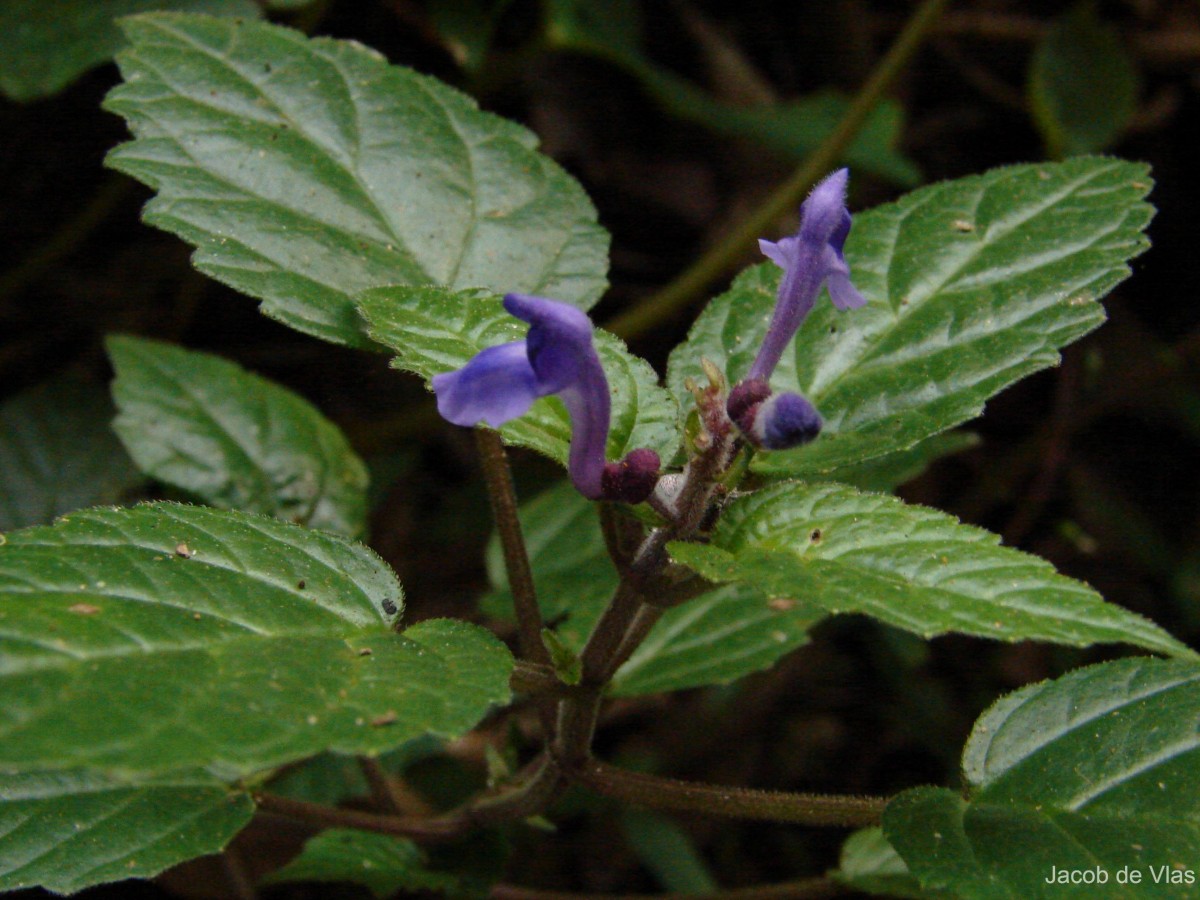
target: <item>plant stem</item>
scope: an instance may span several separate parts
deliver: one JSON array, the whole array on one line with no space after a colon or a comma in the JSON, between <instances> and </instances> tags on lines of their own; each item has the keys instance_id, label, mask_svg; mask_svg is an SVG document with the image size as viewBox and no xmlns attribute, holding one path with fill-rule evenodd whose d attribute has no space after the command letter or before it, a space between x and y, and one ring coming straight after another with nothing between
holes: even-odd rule
<instances>
[{"instance_id":1,"label":"plant stem","mask_svg":"<svg viewBox=\"0 0 1200 900\"><path fill-rule=\"evenodd\" d=\"M769 231L778 219L794 207L811 187L836 164L862 127L871 112L912 57L950 0L923 0L851 104L834 130L791 176L759 207L673 281L638 305L605 324L607 329L625 338L635 337L645 333L690 304L713 282L730 272L743 257L754 240Z\"/></svg>"},{"instance_id":2,"label":"plant stem","mask_svg":"<svg viewBox=\"0 0 1200 900\"><path fill-rule=\"evenodd\" d=\"M479 456L503 553L509 586L513 596L521 655L527 660L553 668L553 663L541 637L542 621L530 565L518 514L518 504L506 452L499 434L491 429L475 428L474 433Z\"/></svg>"},{"instance_id":3,"label":"plant stem","mask_svg":"<svg viewBox=\"0 0 1200 900\"><path fill-rule=\"evenodd\" d=\"M360 756L358 762L361 770L368 784L375 806L380 810L387 813L398 814L403 811L403 804L398 795L389 775L375 758Z\"/></svg>"},{"instance_id":4,"label":"plant stem","mask_svg":"<svg viewBox=\"0 0 1200 900\"><path fill-rule=\"evenodd\" d=\"M823 826L857 827L878 824L888 799L878 797L806 794L706 785L628 771L591 759L587 765L574 774L580 783L605 796L647 807L722 816Z\"/></svg>"},{"instance_id":5,"label":"plant stem","mask_svg":"<svg viewBox=\"0 0 1200 900\"><path fill-rule=\"evenodd\" d=\"M426 818L417 818L385 815L322 805L271 794L254 794L254 801L262 812L325 827L355 828L375 832L402 836L428 841L448 840L460 836L473 826L473 822L457 814Z\"/></svg>"}]
</instances>

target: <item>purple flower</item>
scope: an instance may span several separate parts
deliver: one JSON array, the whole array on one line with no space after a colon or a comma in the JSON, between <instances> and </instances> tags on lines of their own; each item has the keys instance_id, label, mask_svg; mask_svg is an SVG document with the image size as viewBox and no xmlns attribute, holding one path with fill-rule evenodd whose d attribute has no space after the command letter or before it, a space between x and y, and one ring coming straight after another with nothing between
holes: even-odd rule
<instances>
[{"instance_id":1,"label":"purple flower","mask_svg":"<svg viewBox=\"0 0 1200 900\"><path fill-rule=\"evenodd\" d=\"M811 403L800 394L788 392L774 395L764 379L747 379L739 384L731 391L726 408L731 419L753 445L772 450L790 449L810 442L818 436L823 423L821 417Z\"/></svg>"},{"instance_id":2,"label":"purple flower","mask_svg":"<svg viewBox=\"0 0 1200 900\"><path fill-rule=\"evenodd\" d=\"M471 427L483 421L495 428L526 413L536 399L557 393L570 415L572 426L568 470L573 484L586 498L641 502L654 487L661 461L652 450L635 450L619 463L606 463L605 451L610 424L611 402L607 379L592 342L592 323L584 312L563 302L527 295L509 293L503 300L506 311L531 325L526 339L482 350L460 370L435 376L432 380L440 415L453 423Z\"/></svg>"},{"instance_id":3,"label":"purple flower","mask_svg":"<svg viewBox=\"0 0 1200 900\"><path fill-rule=\"evenodd\" d=\"M786 347L814 305L823 284L827 286L834 305L841 310L862 307L867 301L850 282L850 272L843 255L843 247L851 226L851 217L845 205L848 171L845 167L833 173L817 184L800 208L800 224L798 233L775 242L760 240L760 251L784 270L772 319L763 343L746 378L768 381Z\"/></svg>"}]
</instances>

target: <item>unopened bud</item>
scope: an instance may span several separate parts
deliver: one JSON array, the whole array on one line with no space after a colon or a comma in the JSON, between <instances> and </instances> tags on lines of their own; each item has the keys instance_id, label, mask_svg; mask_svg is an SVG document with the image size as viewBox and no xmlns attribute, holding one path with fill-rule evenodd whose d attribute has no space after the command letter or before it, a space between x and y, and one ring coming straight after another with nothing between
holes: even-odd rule
<instances>
[{"instance_id":1,"label":"unopened bud","mask_svg":"<svg viewBox=\"0 0 1200 900\"><path fill-rule=\"evenodd\" d=\"M645 448L632 450L622 461L606 464L602 476L603 499L634 504L642 502L652 493L658 480L661 463L659 456L655 451Z\"/></svg>"}]
</instances>

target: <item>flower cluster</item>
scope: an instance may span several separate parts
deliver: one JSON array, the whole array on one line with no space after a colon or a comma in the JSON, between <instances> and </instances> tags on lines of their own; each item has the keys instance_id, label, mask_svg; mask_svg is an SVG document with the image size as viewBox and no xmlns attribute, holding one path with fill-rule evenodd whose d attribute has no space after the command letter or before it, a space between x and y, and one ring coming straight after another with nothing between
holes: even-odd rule
<instances>
[{"instance_id":1,"label":"flower cluster","mask_svg":"<svg viewBox=\"0 0 1200 900\"><path fill-rule=\"evenodd\" d=\"M435 376L432 381L440 415L457 425L472 426L482 421L496 428L526 412L536 399L554 394L561 399L571 419L572 431L567 469L573 483L586 498L639 503L653 490L660 466L659 456L650 449L636 449L619 462L606 463L605 450L610 426L611 404L608 382L592 341L592 323L585 313L560 301L520 294L508 294L503 300L506 311L531 325L526 339L483 350L460 370Z\"/></svg>"},{"instance_id":2,"label":"flower cluster","mask_svg":"<svg viewBox=\"0 0 1200 900\"><path fill-rule=\"evenodd\" d=\"M530 325L526 339L483 350L459 370L432 378L440 414L453 423L471 427L483 421L495 428L526 413L536 399L557 394L570 414L572 429L567 470L573 483L586 498L639 503L650 495L659 479L660 457L650 449L636 449L619 462L608 462L605 456L611 413L609 387L592 339L593 325L585 313L563 302L528 295L510 294L503 299L506 311ZM834 305L843 310L862 306L866 301L852 284L842 250L852 222L844 201L849 174L842 168L818 184L801 206L799 232L776 242L760 241L761 251L784 270L772 319L761 347L745 379L733 388L725 405L728 416L752 444L767 449L788 449L814 440L823 421L809 400L796 393L772 394L768 381L783 353L815 303L822 286L827 286Z\"/></svg>"}]
</instances>

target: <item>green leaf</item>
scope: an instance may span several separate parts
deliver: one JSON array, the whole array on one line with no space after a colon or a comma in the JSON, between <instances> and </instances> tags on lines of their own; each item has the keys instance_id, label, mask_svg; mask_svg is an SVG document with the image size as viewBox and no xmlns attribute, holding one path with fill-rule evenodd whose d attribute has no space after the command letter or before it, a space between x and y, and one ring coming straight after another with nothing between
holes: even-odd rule
<instances>
[{"instance_id":1,"label":"green leaf","mask_svg":"<svg viewBox=\"0 0 1200 900\"><path fill-rule=\"evenodd\" d=\"M1056 680L1029 686L1003 698L978 720L963 755L969 800L945 789L919 788L903 793L887 807L883 822L887 836L925 888L945 889L962 898L1036 898L1091 897L1182 898L1195 896L1200 856L1200 738L1195 723L1200 717L1200 666L1190 662L1132 658L1081 669ZM1108 881L1073 886L1054 882L1055 872L1089 872Z\"/></svg>"},{"instance_id":2,"label":"green leaf","mask_svg":"<svg viewBox=\"0 0 1200 900\"><path fill-rule=\"evenodd\" d=\"M291 882L349 882L365 886L377 898L387 897L402 891L442 891L456 886L458 879L451 875L429 870L422 850L411 841L386 835L350 829L329 829L308 840L299 856L264 879L262 883L271 884Z\"/></svg>"},{"instance_id":3,"label":"green leaf","mask_svg":"<svg viewBox=\"0 0 1200 900\"><path fill-rule=\"evenodd\" d=\"M1143 617L1106 602L1086 585L1058 574L1045 560L999 545L999 537L931 509L906 504L890 496L862 493L843 485L784 483L734 500L724 511L708 545L676 542L668 546L672 557L713 580L745 582L772 597L797 599L834 613L861 613L927 638L953 632L1010 641L1033 639L1078 646L1107 642L1124 642L1167 654L1194 655L1192 651Z\"/></svg>"},{"instance_id":4,"label":"green leaf","mask_svg":"<svg viewBox=\"0 0 1200 900\"><path fill-rule=\"evenodd\" d=\"M839 884L854 891L896 898L911 898L915 900L924 900L931 895L921 890L916 880L910 873L907 866L887 840L881 828L871 827L859 830L848 838L842 848L839 869L830 873L830 877Z\"/></svg>"},{"instance_id":5,"label":"green leaf","mask_svg":"<svg viewBox=\"0 0 1200 900\"><path fill-rule=\"evenodd\" d=\"M621 814L621 824L629 847L665 891L686 894L712 894L718 892L719 888L689 835L673 820L657 812L630 809Z\"/></svg>"},{"instance_id":6,"label":"green leaf","mask_svg":"<svg viewBox=\"0 0 1200 900\"><path fill-rule=\"evenodd\" d=\"M667 113L728 137L751 140L787 158L802 159L817 150L837 128L849 105L849 100L831 91L822 91L791 102L744 107L720 102L686 79L648 59L640 49L640 14L636 3L623 1L598 4L583 0L556 0L547 4L547 38L553 46L601 58L634 78ZM873 109L842 156L849 165L909 187L919 184L922 175L913 162L896 149L903 130L903 108L887 99Z\"/></svg>"},{"instance_id":7,"label":"green leaf","mask_svg":"<svg viewBox=\"0 0 1200 900\"><path fill-rule=\"evenodd\" d=\"M759 471L808 477L902 450L978 415L988 398L1019 379L1058 362L1058 349L1086 334L1105 320L1098 300L1129 274L1127 261L1148 247L1143 231L1153 211L1142 199L1151 185L1146 166L1107 158L1078 158L1063 163L1006 167L917 190L895 202L857 215L845 249L854 282L870 302L865 308L843 313L821 298L771 379L776 390L799 391L813 401L826 421L820 439L798 450L759 454L754 463ZM769 262L743 271L730 290L713 301L693 326L687 342L671 353L667 384L682 398L685 377L701 378L700 358L712 359L735 382L745 375L762 341L778 287L781 270Z\"/></svg>"},{"instance_id":8,"label":"green leaf","mask_svg":"<svg viewBox=\"0 0 1200 900\"><path fill-rule=\"evenodd\" d=\"M490 633L464 622L430 619L395 635L392 626L402 595L393 574L373 552L339 537L258 516L171 504L153 504L130 509L96 509L71 514L54 525L10 533L0 555L0 768L63 768L87 766L134 773L207 765L232 778L322 752L379 753L428 732L455 737L473 726L492 704L507 700L511 656Z\"/></svg>"},{"instance_id":9,"label":"green leaf","mask_svg":"<svg viewBox=\"0 0 1200 900\"><path fill-rule=\"evenodd\" d=\"M1125 49L1116 27L1100 20L1093 3L1080 3L1059 18L1040 41L1031 59L1029 78L1029 97L1033 116L1046 144L1049 155L1056 158L1100 151L1113 144L1136 111L1140 84L1135 63Z\"/></svg>"},{"instance_id":10,"label":"green leaf","mask_svg":"<svg viewBox=\"0 0 1200 900\"><path fill-rule=\"evenodd\" d=\"M21 393L0 404L0 532L37 524L49 524L56 516L85 506L115 501L142 479L110 428L113 410L104 390L72 379L56 379Z\"/></svg>"},{"instance_id":11,"label":"green leaf","mask_svg":"<svg viewBox=\"0 0 1200 900\"><path fill-rule=\"evenodd\" d=\"M588 308L605 288L607 236L597 224L595 210L576 182L555 163L535 151L536 137L515 124L478 110L473 100L432 78L386 63L380 55L354 42L309 38L281 26L180 15L148 15L122 21L132 47L117 58L127 82L110 93L105 107L125 117L137 140L114 149L107 163L158 190L144 211L145 220L197 246L194 263L203 272L263 301L263 312L305 333L339 343L368 346L351 298L360 291L378 285L426 285L540 293Z\"/></svg>"},{"instance_id":12,"label":"green leaf","mask_svg":"<svg viewBox=\"0 0 1200 900\"><path fill-rule=\"evenodd\" d=\"M156 10L172 10L254 18L261 14L253 0L82 0L6 0L0 6L0 92L17 101L30 101L55 94L93 67L110 60L124 42L116 21L119 17Z\"/></svg>"},{"instance_id":13,"label":"green leaf","mask_svg":"<svg viewBox=\"0 0 1200 900\"><path fill-rule=\"evenodd\" d=\"M282 387L215 356L140 338L111 336L106 345L117 376L112 391L120 413L113 426L132 456L145 473L188 492L210 505L263 514L355 537L365 532L367 471L338 428L303 398Z\"/></svg>"},{"instance_id":14,"label":"green leaf","mask_svg":"<svg viewBox=\"0 0 1200 900\"><path fill-rule=\"evenodd\" d=\"M230 790L214 778L201 772L184 772L129 782L86 770L0 774L0 892L38 886L57 893L72 893L92 885L131 878L149 878L171 866L195 857L218 852L250 819L254 808L247 794Z\"/></svg>"},{"instance_id":15,"label":"green leaf","mask_svg":"<svg viewBox=\"0 0 1200 900\"><path fill-rule=\"evenodd\" d=\"M755 672L770 668L788 653L808 643L808 633L826 614L818 607L784 598L771 599L749 585L731 583L667 611L643 643L617 673L610 691L617 695L633 695L673 691L709 685L730 683Z\"/></svg>"},{"instance_id":16,"label":"green leaf","mask_svg":"<svg viewBox=\"0 0 1200 900\"><path fill-rule=\"evenodd\" d=\"M945 457L959 453L979 445L980 439L976 433L964 431L953 431L932 436L909 448L859 463L839 467L832 470L822 479L844 483L865 491L891 493L904 484L922 475L932 464Z\"/></svg>"},{"instance_id":17,"label":"green leaf","mask_svg":"<svg viewBox=\"0 0 1200 900\"><path fill-rule=\"evenodd\" d=\"M388 287L365 292L358 298L372 338L398 352L393 365L429 379L436 374L460 368L484 348L524 339L529 327L505 312L498 298L478 292L451 293L437 288L414 289ZM609 383L612 399L612 420L607 449L609 459L619 458L635 448L649 447L657 451L662 459L670 461L679 446L678 408L670 393L658 385L657 375L645 361L629 353L619 338L597 329L594 342ZM529 412L499 430L509 443L530 447L565 464L571 434L569 417L558 398L548 397L537 401Z\"/></svg>"},{"instance_id":18,"label":"green leaf","mask_svg":"<svg viewBox=\"0 0 1200 900\"><path fill-rule=\"evenodd\" d=\"M447 50L457 63L468 72L476 74L483 70L495 31L500 19L511 4L511 0L432 0L427 7L428 14Z\"/></svg>"},{"instance_id":19,"label":"green leaf","mask_svg":"<svg viewBox=\"0 0 1200 900\"><path fill-rule=\"evenodd\" d=\"M728 683L768 667L807 641L807 632L824 614L813 607L785 600L770 602L759 592L740 584L718 588L667 611L640 647L616 674L610 692L627 696ZM607 553L594 506L564 482L546 491L521 507L520 516L544 620L556 623L556 633L567 646L578 653L617 584L617 574ZM512 597L509 593L498 539L493 537L487 552L488 571L495 589L482 603L485 612L501 618L512 619Z\"/></svg>"}]
</instances>

